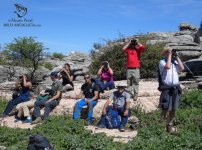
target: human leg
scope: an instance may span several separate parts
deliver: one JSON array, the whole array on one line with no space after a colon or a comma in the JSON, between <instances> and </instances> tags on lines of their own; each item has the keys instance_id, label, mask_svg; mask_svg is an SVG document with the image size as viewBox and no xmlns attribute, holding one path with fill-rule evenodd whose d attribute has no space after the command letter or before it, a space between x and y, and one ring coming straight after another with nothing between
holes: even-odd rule
<instances>
[{"instance_id":1,"label":"human leg","mask_svg":"<svg viewBox=\"0 0 202 150\"><path fill-rule=\"evenodd\" d=\"M97 102L95 99L93 102L92 100L89 104L88 102L88 115L89 123L92 124L93 120L93 109L97 103Z\"/></svg>"},{"instance_id":2,"label":"human leg","mask_svg":"<svg viewBox=\"0 0 202 150\"><path fill-rule=\"evenodd\" d=\"M82 107L83 107L87 105L84 98L82 99L76 103L74 107L73 118L75 119L79 119L80 118L80 114Z\"/></svg>"},{"instance_id":3,"label":"human leg","mask_svg":"<svg viewBox=\"0 0 202 150\"><path fill-rule=\"evenodd\" d=\"M6 116L11 112L14 107L20 103L24 102L23 101L19 96L18 98L10 100L7 105L3 113L4 116Z\"/></svg>"},{"instance_id":4,"label":"human leg","mask_svg":"<svg viewBox=\"0 0 202 150\"><path fill-rule=\"evenodd\" d=\"M51 100L53 101L49 102L46 104L45 105L44 119L44 120L48 118L49 114L59 103L59 101L57 100Z\"/></svg>"}]
</instances>

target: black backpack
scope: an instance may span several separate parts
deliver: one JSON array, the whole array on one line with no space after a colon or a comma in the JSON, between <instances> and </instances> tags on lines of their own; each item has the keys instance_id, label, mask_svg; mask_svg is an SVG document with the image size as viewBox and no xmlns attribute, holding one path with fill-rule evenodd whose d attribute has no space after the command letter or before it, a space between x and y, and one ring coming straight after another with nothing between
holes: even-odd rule
<instances>
[{"instance_id":1,"label":"black backpack","mask_svg":"<svg viewBox=\"0 0 202 150\"><path fill-rule=\"evenodd\" d=\"M28 150L54 150L52 146L47 138L37 134L33 135L32 134L29 138L29 143L27 149Z\"/></svg>"}]
</instances>

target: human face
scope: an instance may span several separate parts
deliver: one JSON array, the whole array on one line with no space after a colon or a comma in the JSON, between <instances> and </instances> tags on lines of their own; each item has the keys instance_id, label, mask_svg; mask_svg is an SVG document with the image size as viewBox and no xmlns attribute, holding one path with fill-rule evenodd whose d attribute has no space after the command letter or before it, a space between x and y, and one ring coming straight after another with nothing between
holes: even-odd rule
<instances>
[{"instance_id":1,"label":"human face","mask_svg":"<svg viewBox=\"0 0 202 150\"><path fill-rule=\"evenodd\" d=\"M125 87L118 87L118 91L120 94L124 92L123 91L125 90Z\"/></svg>"},{"instance_id":2,"label":"human face","mask_svg":"<svg viewBox=\"0 0 202 150\"><path fill-rule=\"evenodd\" d=\"M87 76L84 76L84 79L87 84L90 80L91 78L89 75L85 75Z\"/></svg>"},{"instance_id":3,"label":"human face","mask_svg":"<svg viewBox=\"0 0 202 150\"><path fill-rule=\"evenodd\" d=\"M64 69L67 70L69 70L69 66L68 65L64 65Z\"/></svg>"}]
</instances>

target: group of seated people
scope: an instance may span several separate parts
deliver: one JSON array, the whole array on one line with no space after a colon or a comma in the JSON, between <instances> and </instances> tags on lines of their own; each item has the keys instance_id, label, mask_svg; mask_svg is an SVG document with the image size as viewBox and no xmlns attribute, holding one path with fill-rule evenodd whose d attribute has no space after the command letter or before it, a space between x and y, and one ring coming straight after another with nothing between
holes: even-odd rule
<instances>
[{"instance_id":1,"label":"group of seated people","mask_svg":"<svg viewBox=\"0 0 202 150\"><path fill-rule=\"evenodd\" d=\"M51 88L41 92L39 96L31 97L32 84L27 75L20 76L18 81L16 83L16 89L19 93L13 95L13 99L9 101L3 113L3 118L8 116L15 106L17 110L16 121L23 119L23 123L28 123L35 124L40 123L47 119L51 111L59 104L62 97L62 93L74 89L73 78L73 73L70 68L70 64L66 63L63 68L60 72L51 72L50 77L53 82ZM79 99L74 107L73 118L76 120L80 118L81 109L86 105L88 109L88 125L90 125L94 122L93 113L93 109L98 102L100 92L111 89L115 88L113 77L113 72L109 65L110 64L106 61L102 63L102 64L98 72L100 79L96 79L92 80L91 74L85 74L84 77L85 83L81 86L81 90L78 96L77 94L75 99ZM131 96L125 91L126 85L120 84L116 86L118 87L117 91L113 92L110 97L105 104L103 109L101 118L98 124L98 127L103 128L118 128L122 131L124 131L125 125L130 115L130 111L129 109L130 105L129 101ZM40 109L44 108L44 114L42 117ZM30 114L30 109L33 108L33 115ZM109 105L112 101L112 106ZM59 80L62 79L62 81Z\"/></svg>"}]
</instances>

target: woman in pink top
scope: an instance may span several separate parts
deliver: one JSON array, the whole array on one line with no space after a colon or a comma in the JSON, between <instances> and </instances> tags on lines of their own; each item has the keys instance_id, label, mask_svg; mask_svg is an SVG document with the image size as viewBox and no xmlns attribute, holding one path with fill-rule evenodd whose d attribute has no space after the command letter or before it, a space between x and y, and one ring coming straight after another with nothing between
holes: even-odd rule
<instances>
[{"instance_id":1,"label":"woman in pink top","mask_svg":"<svg viewBox=\"0 0 202 150\"><path fill-rule=\"evenodd\" d=\"M110 64L106 61L105 60L102 64L102 65L98 71L98 75L100 78L100 80L96 80L96 83L101 87L102 91L102 92L107 89L109 88L110 89L116 88L115 87L113 79L113 72L109 65Z\"/></svg>"}]
</instances>

